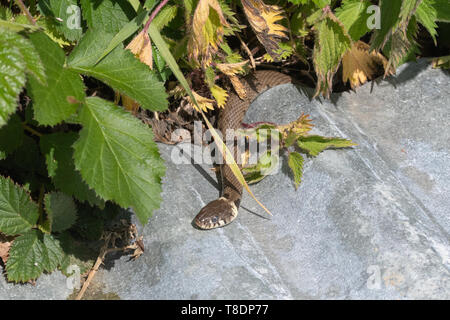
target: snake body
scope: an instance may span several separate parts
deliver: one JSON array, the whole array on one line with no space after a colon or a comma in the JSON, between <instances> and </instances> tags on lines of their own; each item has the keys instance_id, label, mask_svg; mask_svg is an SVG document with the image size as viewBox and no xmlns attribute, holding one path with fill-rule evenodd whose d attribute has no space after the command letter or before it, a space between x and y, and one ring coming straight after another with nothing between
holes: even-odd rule
<instances>
[{"instance_id":1,"label":"snake body","mask_svg":"<svg viewBox=\"0 0 450 320\"><path fill-rule=\"evenodd\" d=\"M246 92L246 99L242 99L236 94L231 92L223 110L220 112L218 120L218 128L221 132L224 138L227 129L239 129L246 113L253 100L261 93L270 88L278 85L292 82L292 79L287 75L274 71L258 71L240 80ZM230 166L225 163L220 166L222 190L220 198L212 201L203 207L194 219L195 224L202 229L211 229L224 226L232 222L238 216L238 211L242 196L243 187L233 174ZM240 157L239 147L235 147L233 151L235 160ZM229 145L229 141L224 141Z\"/></svg>"}]
</instances>

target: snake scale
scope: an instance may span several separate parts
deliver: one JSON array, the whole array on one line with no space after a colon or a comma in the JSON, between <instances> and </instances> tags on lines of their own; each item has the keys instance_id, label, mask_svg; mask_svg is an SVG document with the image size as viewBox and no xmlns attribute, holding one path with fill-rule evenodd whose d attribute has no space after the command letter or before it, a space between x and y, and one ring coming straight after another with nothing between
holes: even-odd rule
<instances>
[{"instance_id":1,"label":"snake scale","mask_svg":"<svg viewBox=\"0 0 450 320\"><path fill-rule=\"evenodd\" d=\"M246 99L241 99L236 93L231 93L223 110L220 112L218 120L218 127L224 138L227 129L239 129L246 113L253 100L261 93L270 88L278 85L292 82L292 79L287 75L274 71L263 70L258 71L240 80L246 92ZM212 201L203 207L194 219L196 226L202 229L211 229L225 226L233 221L237 215L242 196L243 187L233 174L230 166L225 163L220 166L222 191L221 196L217 199ZM232 152L236 161L240 156L240 151L236 146ZM229 146L229 141L224 142Z\"/></svg>"}]
</instances>

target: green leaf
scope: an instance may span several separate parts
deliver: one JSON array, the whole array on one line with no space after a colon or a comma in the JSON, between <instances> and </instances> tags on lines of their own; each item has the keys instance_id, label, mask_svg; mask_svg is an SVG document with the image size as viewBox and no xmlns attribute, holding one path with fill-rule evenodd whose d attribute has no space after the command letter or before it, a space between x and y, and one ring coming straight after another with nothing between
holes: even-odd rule
<instances>
[{"instance_id":1,"label":"green leaf","mask_svg":"<svg viewBox=\"0 0 450 320\"><path fill-rule=\"evenodd\" d=\"M316 36L313 56L316 72L318 77L316 94L321 93L327 96L331 92L332 86L332 78L339 66L343 55L351 47L351 40L350 38L343 28L342 24L331 15L327 15L315 25L316 31Z\"/></svg>"},{"instance_id":2,"label":"green leaf","mask_svg":"<svg viewBox=\"0 0 450 320\"><path fill-rule=\"evenodd\" d=\"M326 149L331 148L342 148L349 147L357 145L350 140L339 138L329 138L316 135L310 135L312 136L300 137L297 142L299 147L307 152L311 156L317 156L321 152Z\"/></svg>"},{"instance_id":3,"label":"green leaf","mask_svg":"<svg viewBox=\"0 0 450 320\"><path fill-rule=\"evenodd\" d=\"M10 31L18 32L26 30L29 31L34 31L43 30L41 26L36 25L26 24L17 22L1 20L0 18L0 27L6 29Z\"/></svg>"},{"instance_id":4,"label":"green leaf","mask_svg":"<svg viewBox=\"0 0 450 320\"><path fill-rule=\"evenodd\" d=\"M296 189L298 188L301 182L302 177L303 173L303 164L304 160L301 154L300 154L296 152L290 152L289 155L288 160L288 164L292 171L294 179L294 181Z\"/></svg>"},{"instance_id":5,"label":"green leaf","mask_svg":"<svg viewBox=\"0 0 450 320\"><path fill-rule=\"evenodd\" d=\"M83 101L85 95L83 82L78 74L64 67L65 59L64 51L46 35L42 33L34 33L30 35L30 40L35 46L40 56L46 70L47 80L47 85L43 85L32 76L29 80L29 88L28 92L33 99L34 115L35 119L42 125L55 125L66 119L77 110L78 104L68 102L74 100Z\"/></svg>"},{"instance_id":6,"label":"green leaf","mask_svg":"<svg viewBox=\"0 0 450 320\"><path fill-rule=\"evenodd\" d=\"M373 37L371 47L373 49L381 49L385 44L393 30L397 28L399 22L399 18L400 12L402 5L402 0L380 0L380 18L381 22L380 25L380 29L376 30Z\"/></svg>"},{"instance_id":7,"label":"green leaf","mask_svg":"<svg viewBox=\"0 0 450 320\"><path fill-rule=\"evenodd\" d=\"M16 48L20 53L21 58L25 64L25 69L27 73L31 74L39 81L43 84L46 84L46 79L44 67L42 63L39 55L32 43L27 39L15 33L5 31L0 29L0 41L6 46L10 46Z\"/></svg>"},{"instance_id":8,"label":"green leaf","mask_svg":"<svg viewBox=\"0 0 450 320\"><path fill-rule=\"evenodd\" d=\"M155 209L159 208L161 200L161 179L165 172L165 167L153 138L152 131L140 121L127 112L111 103L98 98L93 97L86 99L86 104L81 111L79 117L83 127L80 133L80 138L74 145L75 152L74 156L76 168L80 171L83 178L89 185L95 189L98 195L107 200L112 200L124 208L133 207L141 223L145 224Z\"/></svg>"},{"instance_id":9,"label":"green leaf","mask_svg":"<svg viewBox=\"0 0 450 320\"><path fill-rule=\"evenodd\" d=\"M272 173L278 166L279 162L279 158L277 154L273 154L269 151L265 152L258 160L257 164L247 167L242 168L242 172L244 177L248 184L252 184L260 181L268 175Z\"/></svg>"},{"instance_id":10,"label":"green leaf","mask_svg":"<svg viewBox=\"0 0 450 320\"><path fill-rule=\"evenodd\" d=\"M105 48L110 42L114 35L105 33L101 34L88 31L77 46L73 51L69 58L68 64L70 68L76 71L96 78L104 82L120 92L140 103L143 108L155 111L162 111L166 109L168 104L167 97L163 83L159 81L158 76L146 65L141 62L128 50L124 49L122 45L118 46L109 54L97 64L95 64Z\"/></svg>"},{"instance_id":11,"label":"green leaf","mask_svg":"<svg viewBox=\"0 0 450 320\"><path fill-rule=\"evenodd\" d=\"M6 124L10 115L16 110L18 99L26 80L25 71L25 64L18 48L9 45L8 41L11 34L4 29L0 29L0 86L3 90L0 90L0 127Z\"/></svg>"},{"instance_id":12,"label":"green leaf","mask_svg":"<svg viewBox=\"0 0 450 320\"><path fill-rule=\"evenodd\" d=\"M56 188L71 196L73 196L80 201L87 201L92 205L104 206L103 201L96 194L82 179L80 173L76 171L73 159L73 152L72 145L79 137L77 133L73 132L68 132L66 133L60 132L51 134L43 135L40 140L40 146L41 152L49 157L53 149L53 159L56 163L56 168L54 168L54 162L47 160L47 169L52 180ZM53 175L50 175L51 171L55 171Z\"/></svg>"},{"instance_id":13,"label":"green leaf","mask_svg":"<svg viewBox=\"0 0 450 320\"><path fill-rule=\"evenodd\" d=\"M0 176L0 231L7 235L14 235L22 233L29 230L31 228L36 224L39 216L37 204L32 201L30 195L22 188L14 183L11 179Z\"/></svg>"},{"instance_id":14,"label":"green leaf","mask_svg":"<svg viewBox=\"0 0 450 320\"><path fill-rule=\"evenodd\" d=\"M81 10L78 6L78 0L40 0L38 3L39 9L50 22L52 26L56 29L58 33L63 34L66 39L70 41L80 40L82 34L81 21Z\"/></svg>"},{"instance_id":15,"label":"green leaf","mask_svg":"<svg viewBox=\"0 0 450 320\"><path fill-rule=\"evenodd\" d=\"M60 192L51 192L53 193L46 194L44 198L45 207L48 217L50 221L50 232L60 232L70 228L75 222L77 218L77 214L75 204L72 198L64 193Z\"/></svg>"},{"instance_id":16,"label":"green leaf","mask_svg":"<svg viewBox=\"0 0 450 320\"><path fill-rule=\"evenodd\" d=\"M44 248L43 255L43 259L42 263L45 271L50 272L54 271L62 262L64 257L64 253L61 247L59 240L55 239L52 235L44 234L43 237L43 242Z\"/></svg>"},{"instance_id":17,"label":"green leaf","mask_svg":"<svg viewBox=\"0 0 450 320\"><path fill-rule=\"evenodd\" d=\"M102 53L97 60L95 64L96 64L114 49L139 29L147 18L150 12L142 12L136 17L128 23L116 34L114 36L106 48Z\"/></svg>"},{"instance_id":18,"label":"green leaf","mask_svg":"<svg viewBox=\"0 0 450 320\"><path fill-rule=\"evenodd\" d=\"M419 23L423 25L427 30L433 38L435 45L437 44L436 39L437 32L436 30L437 26L436 22L437 18L437 12L434 6L433 8L434 0L423 0L418 7L416 11L416 17Z\"/></svg>"},{"instance_id":19,"label":"green leaf","mask_svg":"<svg viewBox=\"0 0 450 320\"><path fill-rule=\"evenodd\" d=\"M435 9L437 13L437 20L439 21L446 22L450 22L450 8L449 1L447 0L434 0L434 2L433 6Z\"/></svg>"},{"instance_id":20,"label":"green leaf","mask_svg":"<svg viewBox=\"0 0 450 320\"><path fill-rule=\"evenodd\" d=\"M167 6L166 6L159 12L151 23L153 25L160 31L172 21L175 17L177 13L178 8L174 5L169 5Z\"/></svg>"},{"instance_id":21,"label":"green leaf","mask_svg":"<svg viewBox=\"0 0 450 320\"><path fill-rule=\"evenodd\" d=\"M370 31L367 25L367 21L370 15L367 11L367 8L372 4L367 0L346 0L348 1L343 1L341 7L337 8L335 13L340 22L343 24L348 33L354 41L359 40L365 34Z\"/></svg>"},{"instance_id":22,"label":"green leaf","mask_svg":"<svg viewBox=\"0 0 450 320\"><path fill-rule=\"evenodd\" d=\"M316 6L320 8L324 8L326 6L331 4L331 0L312 0L313 3L317 5Z\"/></svg>"},{"instance_id":23,"label":"green leaf","mask_svg":"<svg viewBox=\"0 0 450 320\"><path fill-rule=\"evenodd\" d=\"M14 241L9 252L9 258L6 264L7 277L9 281L20 282L25 282L35 279L41 275L43 271L51 272L62 262L63 256L63 252L59 244L59 241L55 240L51 235L43 234L38 230L33 229L18 237Z\"/></svg>"},{"instance_id":24,"label":"green leaf","mask_svg":"<svg viewBox=\"0 0 450 320\"><path fill-rule=\"evenodd\" d=\"M136 13L134 9L127 0L104 0L100 1L84 0L80 0L83 16L86 21L89 28L95 30L114 34L120 31L129 21L135 17Z\"/></svg>"},{"instance_id":25,"label":"green leaf","mask_svg":"<svg viewBox=\"0 0 450 320\"><path fill-rule=\"evenodd\" d=\"M9 120L6 126L0 127L0 160L5 158L16 150L20 147L23 141L24 135L23 128L21 120L19 116L14 113Z\"/></svg>"}]
</instances>

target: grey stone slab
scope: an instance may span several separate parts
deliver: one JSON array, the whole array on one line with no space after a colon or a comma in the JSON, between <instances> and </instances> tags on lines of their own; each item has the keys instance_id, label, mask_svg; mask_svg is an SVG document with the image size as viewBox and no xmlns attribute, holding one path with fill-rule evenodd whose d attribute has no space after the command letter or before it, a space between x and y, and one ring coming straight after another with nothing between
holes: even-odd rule
<instances>
[{"instance_id":1,"label":"grey stone slab","mask_svg":"<svg viewBox=\"0 0 450 320\"><path fill-rule=\"evenodd\" d=\"M192 227L191 221L201 207L218 196L210 166L175 165L170 160L174 147L161 145L160 149L169 167L165 178L162 207L143 230L147 253L134 263L119 260L113 269L101 272L101 280L109 291L115 292L123 299L392 299L441 299L450 298L448 216L448 187L444 186L449 168L444 165L449 153L448 131L448 76L441 71L431 70L425 62L401 67L395 80L383 81L372 90L368 84L357 91L334 96L332 102L310 101L302 91L291 85L282 85L263 94L254 102L246 118L246 122L262 121L287 122L294 120L303 112L311 115L315 123L314 133L351 138L360 145L350 150L329 150L312 159L306 159L303 181L299 189L295 190L285 161L279 174L270 176L253 186L253 191L275 215L268 220L260 207L246 194L237 220L225 228L202 232ZM423 182L420 174L431 176Z\"/></svg>"},{"instance_id":2,"label":"grey stone slab","mask_svg":"<svg viewBox=\"0 0 450 320\"><path fill-rule=\"evenodd\" d=\"M348 150L327 150L315 158L305 158L303 183L295 190L286 161L282 161L281 171L252 186L253 193L274 213L270 219L248 194L244 195L239 215L235 222L224 228L207 231L196 230L192 225L193 218L204 205L218 196L217 181L210 165L175 164L172 160L176 147L160 145L161 154L166 161L167 171L163 181L163 201L160 209L140 231L144 236L145 254L135 261L131 261L125 256L113 261L111 268L101 269L94 280L102 286L104 292L116 294L124 299L450 299L449 192L449 110L450 98L448 73L431 69L426 60L402 66L395 77L366 85L353 92L333 95L331 101L310 100L304 90L291 85L278 86L258 97L247 114L245 122L268 121L282 123L294 120L303 112L310 115L315 125L313 133L350 138L359 145ZM36 287L6 285L0 277L0 299L29 298L65 298L69 293L64 278L59 272L38 279Z\"/></svg>"},{"instance_id":3,"label":"grey stone slab","mask_svg":"<svg viewBox=\"0 0 450 320\"><path fill-rule=\"evenodd\" d=\"M35 285L29 284L15 284L6 282L5 277L1 276L0 279L0 300L60 300L65 299L74 291L71 288L71 281L58 271L51 274L44 274L37 280Z\"/></svg>"}]
</instances>

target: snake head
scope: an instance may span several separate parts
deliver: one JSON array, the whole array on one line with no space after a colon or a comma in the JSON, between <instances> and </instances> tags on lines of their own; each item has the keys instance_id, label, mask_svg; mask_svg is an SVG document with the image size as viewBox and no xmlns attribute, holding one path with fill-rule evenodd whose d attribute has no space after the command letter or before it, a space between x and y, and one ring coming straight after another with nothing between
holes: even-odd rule
<instances>
[{"instance_id":1,"label":"snake head","mask_svg":"<svg viewBox=\"0 0 450 320\"><path fill-rule=\"evenodd\" d=\"M237 215L238 210L234 202L226 198L222 197L209 203L204 207L200 211L195 218L194 221L197 227L201 229L211 229L225 226L234 220Z\"/></svg>"}]
</instances>

